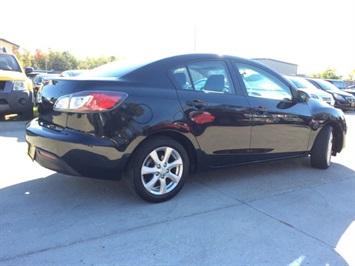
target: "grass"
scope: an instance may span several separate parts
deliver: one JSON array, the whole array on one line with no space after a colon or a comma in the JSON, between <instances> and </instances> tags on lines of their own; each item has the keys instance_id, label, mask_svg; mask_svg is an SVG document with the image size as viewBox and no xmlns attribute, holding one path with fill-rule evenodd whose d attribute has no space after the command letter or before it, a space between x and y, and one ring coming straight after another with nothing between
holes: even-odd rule
<instances>
[{"instance_id":1,"label":"grass","mask_svg":"<svg viewBox=\"0 0 355 266\"><path fill-rule=\"evenodd\" d=\"M34 117L38 117L39 113L38 115L38 109L36 105L33 109L34 113Z\"/></svg>"}]
</instances>

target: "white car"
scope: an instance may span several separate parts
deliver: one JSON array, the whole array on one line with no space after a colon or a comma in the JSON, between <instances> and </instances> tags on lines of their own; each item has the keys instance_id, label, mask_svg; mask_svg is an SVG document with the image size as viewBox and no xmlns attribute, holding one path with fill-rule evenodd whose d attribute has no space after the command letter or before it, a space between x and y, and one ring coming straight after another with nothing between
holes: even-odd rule
<instances>
[{"instance_id":1,"label":"white car","mask_svg":"<svg viewBox=\"0 0 355 266\"><path fill-rule=\"evenodd\" d=\"M329 93L319 89L316 87L310 82L304 78L296 76L283 76L292 82L298 89L303 91L308 94L309 97L321 100L326 102L332 106L334 106L335 102L334 98L333 98L332 94Z\"/></svg>"}]
</instances>

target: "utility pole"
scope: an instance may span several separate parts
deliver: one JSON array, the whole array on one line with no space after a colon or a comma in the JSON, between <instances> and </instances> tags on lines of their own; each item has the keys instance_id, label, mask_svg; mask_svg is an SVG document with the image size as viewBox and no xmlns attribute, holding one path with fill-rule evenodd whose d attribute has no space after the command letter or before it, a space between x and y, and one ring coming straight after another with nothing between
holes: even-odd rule
<instances>
[{"instance_id":1,"label":"utility pole","mask_svg":"<svg viewBox=\"0 0 355 266\"><path fill-rule=\"evenodd\" d=\"M194 29L194 51L196 54L197 48L197 22L195 22Z\"/></svg>"}]
</instances>

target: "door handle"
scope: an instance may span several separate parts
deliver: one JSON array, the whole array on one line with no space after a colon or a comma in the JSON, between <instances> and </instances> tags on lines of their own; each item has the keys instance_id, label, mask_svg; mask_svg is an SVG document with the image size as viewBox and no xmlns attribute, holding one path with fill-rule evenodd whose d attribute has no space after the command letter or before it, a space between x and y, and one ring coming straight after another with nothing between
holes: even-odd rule
<instances>
[{"instance_id":1,"label":"door handle","mask_svg":"<svg viewBox=\"0 0 355 266\"><path fill-rule=\"evenodd\" d=\"M268 110L269 109L263 106L260 106L254 109L258 112L267 112Z\"/></svg>"},{"instance_id":2,"label":"door handle","mask_svg":"<svg viewBox=\"0 0 355 266\"><path fill-rule=\"evenodd\" d=\"M202 100L194 100L192 101L187 101L186 104L188 106L193 106L197 108L206 107L208 105L207 102L206 102Z\"/></svg>"}]
</instances>

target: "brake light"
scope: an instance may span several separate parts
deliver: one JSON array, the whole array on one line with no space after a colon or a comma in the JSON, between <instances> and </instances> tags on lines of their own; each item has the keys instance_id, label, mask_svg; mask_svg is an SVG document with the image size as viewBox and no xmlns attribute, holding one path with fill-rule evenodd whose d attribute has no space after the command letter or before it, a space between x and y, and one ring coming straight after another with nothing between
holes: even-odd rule
<instances>
[{"instance_id":1,"label":"brake light","mask_svg":"<svg viewBox=\"0 0 355 266\"><path fill-rule=\"evenodd\" d=\"M122 103L129 95L123 92L101 91L84 91L82 92L76 93L60 97L55 103L53 107L55 111L68 112L75 112L84 113L97 112L108 111L116 107Z\"/></svg>"}]
</instances>

